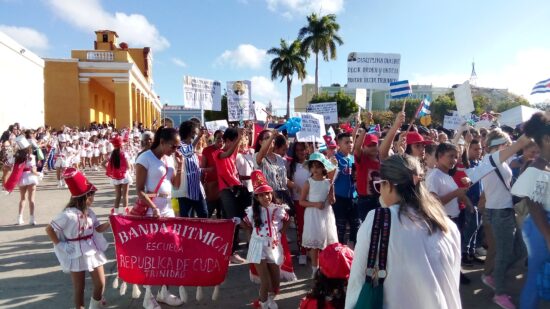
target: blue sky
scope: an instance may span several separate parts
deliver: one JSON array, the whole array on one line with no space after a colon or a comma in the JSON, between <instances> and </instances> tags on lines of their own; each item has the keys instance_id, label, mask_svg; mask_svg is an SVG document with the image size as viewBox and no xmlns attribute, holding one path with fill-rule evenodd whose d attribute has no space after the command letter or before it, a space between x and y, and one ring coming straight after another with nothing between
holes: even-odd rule
<instances>
[{"instance_id":1,"label":"blue sky","mask_svg":"<svg viewBox=\"0 0 550 309\"><path fill-rule=\"evenodd\" d=\"M535 82L550 78L550 42L547 38L550 27L550 1L541 0L503 1L490 0L476 1L471 0L453 1L431 0L408 1L404 0L213 0L115 1L93 0L0 0L0 29L40 56L54 58L68 58L72 49L92 49L95 36L92 31L106 28L118 31L121 40L133 46L149 46L153 48L155 89L162 101L171 104L182 104L182 77L188 75L225 81L244 79L251 79L253 99L266 103L270 100L283 112L286 93L285 84L270 80L269 65L270 56L264 52L279 43L280 38L292 41L306 21L305 16L312 11L324 13L335 13L341 26L340 32L345 44L338 49L338 60L329 62L320 62L320 84L346 83L346 55L350 52L377 52L400 53L402 58L400 78L416 83L448 86L468 80L472 59L475 59L479 85L506 88L524 96L532 102L540 102L547 97L528 95ZM313 82L314 61L309 61L307 82ZM299 96L301 82L294 81L291 97Z\"/></svg>"}]
</instances>

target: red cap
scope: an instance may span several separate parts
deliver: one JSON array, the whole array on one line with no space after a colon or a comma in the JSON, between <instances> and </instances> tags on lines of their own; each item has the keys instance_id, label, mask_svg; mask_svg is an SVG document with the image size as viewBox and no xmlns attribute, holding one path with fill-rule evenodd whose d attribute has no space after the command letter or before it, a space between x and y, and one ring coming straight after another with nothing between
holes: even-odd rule
<instances>
[{"instance_id":1,"label":"red cap","mask_svg":"<svg viewBox=\"0 0 550 309\"><path fill-rule=\"evenodd\" d=\"M328 246L323 250L319 254L319 264L320 270L326 277L336 279L349 279L350 271L354 255L354 252L348 247L339 243L335 243Z\"/></svg>"},{"instance_id":2,"label":"red cap","mask_svg":"<svg viewBox=\"0 0 550 309\"><path fill-rule=\"evenodd\" d=\"M424 140L424 138L418 132L414 131L410 132L407 132L406 139L406 141L407 145L421 143L425 145L433 144L435 142L428 140Z\"/></svg>"},{"instance_id":3,"label":"red cap","mask_svg":"<svg viewBox=\"0 0 550 309\"><path fill-rule=\"evenodd\" d=\"M377 144L379 143L379 139L377 135L373 134L366 134L365 137L363 144L363 146L368 146L372 144Z\"/></svg>"},{"instance_id":4,"label":"red cap","mask_svg":"<svg viewBox=\"0 0 550 309\"><path fill-rule=\"evenodd\" d=\"M251 179L254 191L254 194L259 194L267 192L273 192L273 190L269 185L265 177L261 171L260 170L256 170L251 173Z\"/></svg>"},{"instance_id":5,"label":"red cap","mask_svg":"<svg viewBox=\"0 0 550 309\"><path fill-rule=\"evenodd\" d=\"M89 183L85 176L81 172L74 168L67 168L63 174L63 177L67 185L72 197L80 197L88 193L93 191L97 191L97 188L93 184Z\"/></svg>"},{"instance_id":6,"label":"red cap","mask_svg":"<svg viewBox=\"0 0 550 309\"><path fill-rule=\"evenodd\" d=\"M115 148L119 148L121 147L123 143L123 139L119 136L117 136L113 138L112 137L111 141L110 141Z\"/></svg>"}]
</instances>

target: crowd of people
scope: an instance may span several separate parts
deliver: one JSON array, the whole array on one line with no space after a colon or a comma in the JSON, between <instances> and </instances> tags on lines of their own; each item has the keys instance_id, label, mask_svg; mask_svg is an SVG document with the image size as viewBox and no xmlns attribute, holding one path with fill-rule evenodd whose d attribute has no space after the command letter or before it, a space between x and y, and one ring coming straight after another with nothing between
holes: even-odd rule
<instances>
[{"instance_id":1,"label":"crowd of people","mask_svg":"<svg viewBox=\"0 0 550 309\"><path fill-rule=\"evenodd\" d=\"M354 127L342 125L320 143L302 142L282 131L249 121L241 127L230 127L223 131L207 132L197 120L184 121L178 129L161 127L154 132L136 127L119 131L107 125L83 130L72 128L23 130L15 123L2 136L1 162L5 189L18 186L21 197L17 224L24 224L24 207L28 203L31 224L36 224L34 201L37 187L44 173L55 173L59 188L68 187L72 197L64 211L50 222L47 231L63 270L72 274L76 308L83 308L84 272L90 271L95 286L89 308L99 308L103 305L105 242L100 234L108 229L108 223L100 224L91 208L96 188L85 179L85 173L104 169L115 190L113 215L127 214L129 185L135 185L138 201L128 214L155 217L188 217L233 219L236 224L230 263L250 263L250 274L259 284L259 297L254 304L259 308L278 308L276 300L281 280L296 280L291 256L297 256L299 266L311 266L312 289L300 303L300 308L359 308L365 301L366 289L384 287L380 302L384 308L461 308L460 285L471 282L460 270L475 263L484 264L483 283L494 292L493 302L503 308L537 308L541 298L536 278L550 257L550 114L538 113L511 134L496 126L478 129L465 124L453 132L437 131L406 123L405 113L397 113L394 123L375 130L370 114L364 123L357 115ZM159 302L179 307L183 302L183 295L176 296L164 285L156 296L147 285L143 303L144 308L160 308ZM527 261L526 282L518 301L508 295L508 272L515 264ZM288 245L289 232L297 241L294 253ZM474 180L474 175L484 169L488 171Z\"/></svg>"}]
</instances>

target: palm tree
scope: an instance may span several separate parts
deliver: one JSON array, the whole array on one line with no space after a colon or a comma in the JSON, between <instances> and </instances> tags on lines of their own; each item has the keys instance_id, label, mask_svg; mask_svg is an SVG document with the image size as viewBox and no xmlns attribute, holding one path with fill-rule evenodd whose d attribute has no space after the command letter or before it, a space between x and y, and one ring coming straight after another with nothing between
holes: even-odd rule
<instances>
[{"instance_id":1,"label":"palm tree","mask_svg":"<svg viewBox=\"0 0 550 309\"><path fill-rule=\"evenodd\" d=\"M300 80L304 80L306 76L305 64L306 60L305 61L306 56L303 52L300 40L293 41L289 46L285 40L281 39L280 44L280 48L275 47L268 50L267 53L276 56L272 60L270 65L271 71L271 79L274 80L280 77L282 82L286 77L287 89L287 109L286 118L290 118L290 100L291 86L294 74L297 74L297 76Z\"/></svg>"},{"instance_id":2,"label":"palm tree","mask_svg":"<svg viewBox=\"0 0 550 309\"><path fill-rule=\"evenodd\" d=\"M298 39L302 40L302 47L303 51L307 51L311 50L315 55L315 94L318 94L319 85L318 84L318 60L319 52L321 52L325 61L334 60L336 59L336 43L342 45L343 41L337 32L341 26L336 21L336 15L332 14L326 15L319 18L314 12L311 15L307 17L308 25L300 29Z\"/></svg>"}]
</instances>

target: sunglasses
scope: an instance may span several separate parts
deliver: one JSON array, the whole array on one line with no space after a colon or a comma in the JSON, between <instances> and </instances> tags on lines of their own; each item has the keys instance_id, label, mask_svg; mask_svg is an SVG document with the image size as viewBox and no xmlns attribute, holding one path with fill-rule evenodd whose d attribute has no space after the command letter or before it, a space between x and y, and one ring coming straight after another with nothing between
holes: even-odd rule
<instances>
[{"instance_id":1,"label":"sunglasses","mask_svg":"<svg viewBox=\"0 0 550 309\"><path fill-rule=\"evenodd\" d=\"M382 183L387 182L389 181L387 180L376 180L374 181L373 182L373 186L375 191L380 194L381 192L381 187Z\"/></svg>"}]
</instances>

